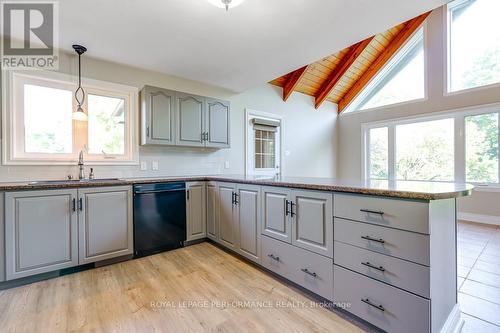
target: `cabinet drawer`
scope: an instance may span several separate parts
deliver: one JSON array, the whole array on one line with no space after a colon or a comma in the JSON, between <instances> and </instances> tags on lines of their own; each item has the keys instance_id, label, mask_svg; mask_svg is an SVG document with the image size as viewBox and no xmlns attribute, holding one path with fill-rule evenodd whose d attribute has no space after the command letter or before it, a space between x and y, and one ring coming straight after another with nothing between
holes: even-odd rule
<instances>
[{"instance_id":1,"label":"cabinet drawer","mask_svg":"<svg viewBox=\"0 0 500 333\"><path fill-rule=\"evenodd\" d=\"M271 238L262 235L262 265L268 269L327 299L332 300L333 288L333 260L317 254Z\"/></svg>"},{"instance_id":2,"label":"cabinet drawer","mask_svg":"<svg viewBox=\"0 0 500 333\"><path fill-rule=\"evenodd\" d=\"M403 289L430 299L430 272L429 267L420 265L353 246L338 242L334 242L334 260L335 264L344 267L375 279Z\"/></svg>"},{"instance_id":3,"label":"cabinet drawer","mask_svg":"<svg viewBox=\"0 0 500 333\"><path fill-rule=\"evenodd\" d=\"M404 332L409 333L413 332L420 333L430 331L430 301L421 297L417 296L337 266L335 264L334 271L334 288L335 302L342 302L350 304L348 311L357 316L388 332Z\"/></svg>"},{"instance_id":4,"label":"cabinet drawer","mask_svg":"<svg viewBox=\"0 0 500 333\"><path fill-rule=\"evenodd\" d=\"M334 215L337 217L370 223L398 229L407 230L427 234L429 233L428 203L424 202L397 199L362 196L356 195L334 194Z\"/></svg>"},{"instance_id":5,"label":"cabinet drawer","mask_svg":"<svg viewBox=\"0 0 500 333\"><path fill-rule=\"evenodd\" d=\"M372 251L399 258L415 262L420 264L429 266L430 260L429 236L400 230L382 227L365 223L352 221L339 218L334 218L334 240L363 248Z\"/></svg>"}]
</instances>

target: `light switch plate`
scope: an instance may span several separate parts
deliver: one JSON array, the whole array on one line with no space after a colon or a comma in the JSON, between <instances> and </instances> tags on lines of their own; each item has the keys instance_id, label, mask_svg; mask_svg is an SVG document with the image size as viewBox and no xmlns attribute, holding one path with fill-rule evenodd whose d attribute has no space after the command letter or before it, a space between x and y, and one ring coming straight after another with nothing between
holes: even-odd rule
<instances>
[{"instance_id":1,"label":"light switch plate","mask_svg":"<svg viewBox=\"0 0 500 333\"><path fill-rule=\"evenodd\" d=\"M230 164L229 161L225 161L224 165L225 169L229 169L230 168Z\"/></svg>"},{"instance_id":2,"label":"light switch plate","mask_svg":"<svg viewBox=\"0 0 500 333\"><path fill-rule=\"evenodd\" d=\"M152 170L156 170L155 171L159 169L159 166L158 161L153 161L152 164Z\"/></svg>"},{"instance_id":3,"label":"light switch plate","mask_svg":"<svg viewBox=\"0 0 500 333\"><path fill-rule=\"evenodd\" d=\"M147 162L145 161L141 161L140 166L140 170L142 171L146 171L147 169Z\"/></svg>"}]
</instances>

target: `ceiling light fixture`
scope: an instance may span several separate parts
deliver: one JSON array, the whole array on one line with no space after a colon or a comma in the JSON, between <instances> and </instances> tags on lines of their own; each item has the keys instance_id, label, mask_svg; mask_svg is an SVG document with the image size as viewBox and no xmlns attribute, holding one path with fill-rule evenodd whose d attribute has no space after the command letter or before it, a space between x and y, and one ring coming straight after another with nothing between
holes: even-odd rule
<instances>
[{"instance_id":1,"label":"ceiling light fixture","mask_svg":"<svg viewBox=\"0 0 500 333\"><path fill-rule=\"evenodd\" d=\"M227 12L230 9L228 8L233 8L239 5L245 1L246 0L208 0L209 3L220 8L225 8Z\"/></svg>"},{"instance_id":2,"label":"ceiling light fixture","mask_svg":"<svg viewBox=\"0 0 500 333\"><path fill-rule=\"evenodd\" d=\"M87 121L88 117L83 108L84 103L85 99L85 92L81 85L81 55L87 51L86 47L80 45L74 44L76 45L72 45L73 48L78 55L78 87L75 92L75 99L77 103L77 109L73 112L72 117L73 120L82 121Z\"/></svg>"}]
</instances>

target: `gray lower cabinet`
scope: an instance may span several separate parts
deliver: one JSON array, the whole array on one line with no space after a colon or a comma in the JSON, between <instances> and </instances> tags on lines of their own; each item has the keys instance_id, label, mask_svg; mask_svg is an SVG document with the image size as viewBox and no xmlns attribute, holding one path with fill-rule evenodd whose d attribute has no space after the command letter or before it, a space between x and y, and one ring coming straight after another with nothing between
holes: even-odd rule
<instances>
[{"instance_id":1,"label":"gray lower cabinet","mask_svg":"<svg viewBox=\"0 0 500 333\"><path fill-rule=\"evenodd\" d=\"M261 205L261 198L260 196L261 190L260 186L250 185L237 185L235 200L237 231L237 252L249 259L260 263L260 252L261 248L260 241L260 227Z\"/></svg>"},{"instance_id":2,"label":"gray lower cabinet","mask_svg":"<svg viewBox=\"0 0 500 333\"><path fill-rule=\"evenodd\" d=\"M236 189L236 185L229 183L218 183L218 199L219 203L218 208L218 224L219 230L218 241L225 246L231 249L235 249L236 247L237 228L238 226L236 222L236 210L234 196Z\"/></svg>"},{"instance_id":3,"label":"gray lower cabinet","mask_svg":"<svg viewBox=\"0 0 500 333\"><path fill-rule=\"evenodd\" d=\"M61 269L78 265L78 233L76 205L77 189L64 190L9 192L5 194L5 221L6 265L6 279L10 280Z\"/></svg>"},{"instance_id":4,"label":"gray lower cabinet","mask_svg":"<svg viewBox=\"0 0 500 333\"><path fill-rule=\"evenodd\" d=\"M206 210L206 195L205 182L190 182L185 185L187 185L186 197L187 195L187 241L201 239L206 238L206 217L207 219Z\"/></svg>"},{"instance_id":5,"label":"gray lower cabinet","mask_svg":"<svg viewBox=\"0 0 500 333\"><path fill-rule=\"evenodd\" d=\"M155 145L174 145L176 140L175 132L176 128L175 124L176 116L175 92L169 90L147 86L141 92L141 121L143 125L141 133L141 144L144 145L150 144Z\"/></svg>"},{"instance_id":6,"label":"gray lower cabinet","mask_svg":"<svg viewBox=\"0 0 500 333\"><path fill-rule=\"evenodd\" d=\"M289 218L289 204L291 197L290 190L284 188L274 187L262 187L262 208L263 212L262 221L261 233L270 237L290 243L291 241L291 222Z\"/></svg>"},{"instance_id":7,"label":"gray lower cabinet","mask_svg":"<svg viewBox=\"0 0 500 333\"><path fill-rule=\"evenodd\" d=\"M207 237L211 239L216 241L218 238L218 226L217 211L218 203L217 186L217 182L206 182L206 219Z\"/></svg>"},{"instance_id":8,"label":"gray lower cabinet","mask_svg":"<svg viewBox=\"0 0 500 333\"><path fill-rule=\"evenodd\" d=\"M122 186L118 187L89 188L78 190L79 203L79 215L78 219L79 229L79 264L84 264L122 256L128 255L133 253L133 228L132 195L131 187L127 186Z\"/></svg>"},{"instance_id":9,"label":"gray lower cabinet","mask_svg":"<svg viewBox=\"0 0 500 333\"><path fill-rule=\"evenodd\" d=\"M230 134L229 130L230 118L230 106L229 102L211 98L206 98L205 130L205 143L206 147L221 148L230 148Z\"/></svg>"}]
</instances>

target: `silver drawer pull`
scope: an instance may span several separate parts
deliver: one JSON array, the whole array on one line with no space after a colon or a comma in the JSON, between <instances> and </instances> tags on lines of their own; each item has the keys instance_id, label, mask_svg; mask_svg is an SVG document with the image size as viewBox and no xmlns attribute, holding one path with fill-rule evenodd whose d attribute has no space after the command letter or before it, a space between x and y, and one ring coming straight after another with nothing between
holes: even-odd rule
<instances>
[{"instance_id":1,"label":"silver drawer pull","mask_svg":"<svg viewBox=\"0 0 500 333\"><path fill-rule=\"evenodd\" d=\"M275 256L272 254L268 254L268 258L269 257L274 260L279 262L280 260L280 258L276 256Z\"/></svg>"},{"instance_id":2,"label":"silver drawer pull","mask_svg":"<svg viewBox=\"0 0 500 333\"><path fill-rule=\"evenodd\" d=\"M307 268L303 268L302 270L301 268L301 271L311 276L316 277L317 277L317 274L314 272L309 271Z\"/></svg>"},{"instance_id":3,"label":"silver drawer pull","mask_svg":"<svg viewBox=\"0 0 500 333\"><path fill-rule=\"evenodd\" d=\"M361 264L373 269L378 270L382 272L385 272L386 269L382 266L376 267L378 266L375 266L368 262L362 262Z\"/></svg>"},{"instance_id":4,"label":"silver drawer pull","mask_svg":"<svg viewBox=\"0 0 500 333\"><path fill-rule=\"evenodd\" d=\"M385 308L381 305L377 305L373 303L367 298L365 299L361 299L361 301L379 310L383 312L385 311Z\"/></svg>"},{"instance_id":5,"label":"silver drawer pull","mask_svg":"<svg viewBox=\"0 0 500 333\"><path fill-rule=\"evenodd\" d=\"M369 241L377 242L383 244L385 243L385 240L380 238L380 239L373 238L369 236L361 236L361 238Z\"/></svg>"},{"instance_id":6,"label":"silver drawer pull","mask_svg":"<svg viewBox=\"0 0 500 333\"><path fill-rule=\"evenodd\" d=\"M360 211L366 213L371 214L384 215L384 212L382 211L378 211L366 209L360 209Z\"/></svg>"}]
</instances>

